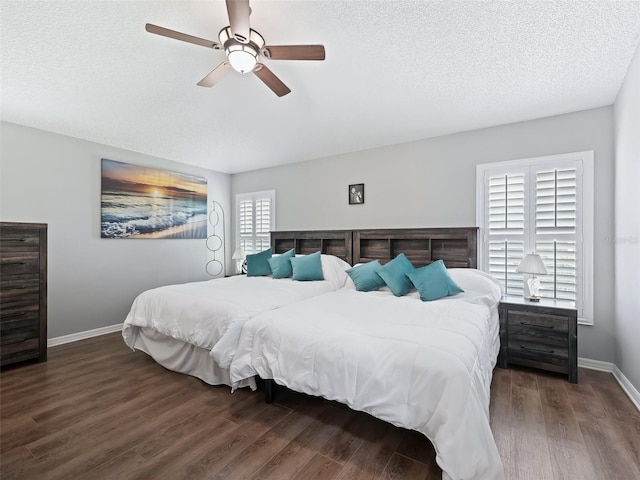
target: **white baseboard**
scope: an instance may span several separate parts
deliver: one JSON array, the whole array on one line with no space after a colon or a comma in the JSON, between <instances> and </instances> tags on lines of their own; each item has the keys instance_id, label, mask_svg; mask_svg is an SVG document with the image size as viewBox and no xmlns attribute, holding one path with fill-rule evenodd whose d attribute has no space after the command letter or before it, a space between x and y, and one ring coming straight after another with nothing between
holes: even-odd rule
<instances>
[{"instance_id":1,"label":"white baseboard","mask_svg":"<svg viewBox=\"0 0 640 480\"><path fill-rule=\"evenodd\" d=\"M612 372L614 376L622 388L629 397L639 411L640 411L640 393L619 369L615 364Z\"/></svg>"},{"instance_id":2,"label":"white baseboard","mask_svg":"<svg viewBox=\"0 0 640 480\"><path fill-rule=\"evenodd\" d=\"M616 365L610 362L606 362L583 358L578 358L578 366L589 369L612 373L614 377L618 382L622 389L634 404L640 412L640 393L619 369Z\"/></svg>"},{"instance_id":3,"label":"white baseboard","mask_svg":"<svg viewBox=\"0 0 640 480\"><path fill-rule=\"evenodd\" d=\"M108 326L82 332L67 335L48 339L47 344L48 348L55 346L73 342L98 336L119 331L122 330L123 324L121 323L114 325Z\"/></svg>"},{"instance_id":4,"label":"white baseboard","mask_svg":"<svg viewBox=\"0 0 640 480\"><path fill-rule=\"evenodd\" d=\"M586 368L588 369L606 372L611 373L613 372L614 364L610 362L601 361L578 357L578 367Z\"/></svg>"}]
</instances>

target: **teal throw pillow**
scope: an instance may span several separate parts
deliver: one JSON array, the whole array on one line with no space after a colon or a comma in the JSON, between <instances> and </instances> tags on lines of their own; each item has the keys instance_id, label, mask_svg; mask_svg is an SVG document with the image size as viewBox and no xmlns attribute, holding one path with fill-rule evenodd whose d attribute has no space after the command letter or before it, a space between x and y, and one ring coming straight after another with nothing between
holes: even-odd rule
<instances>
[{"instance_id":1,"label":"teal throw pillow","mask_svg":"<svg viewBox=\"0 0 640 480\"><path fill-rule=\"evenodd\" d=\"M295 257L291 257L290 261L292 266L292 272L293 280L304 281L309 281L324 280L321 261L321 253L319 251L312 254Z\"/></svg>"},{"instance_id":2,"label":"teal throw pillow","mask_svg":"<svg viewBox=\"0 0 640 480\"><path fill-rule=\"evenodd\" d=\"M408 273L407 276L415 286L420 294L421 301L430 301L464 292L451 278L442 260L439 260L429 265L416 269L412 272Z\"/></svg>"},{"instance_id":3,"label":"teal throw pillow","mask_svg":"<svg viewBox=\"0 0 640 480\"><path fill-rule=\"evenodd\" d=\"M295 249L291 249L283 254L269 258L268 261L270 267L273 274L273 278L278 279L291 277L293 272L290 259L295 257Z\"/></svg>"},{"instance_id":4,"label":"teal throw pillow","mask_svg":"<svg viewBox=\"0 0 640 480\"><path fill-rule=\"evenodd\" d=\"M359 265L345 271L354 282L357 291L367 292L377 290L385 285L384 280L380 277L376 271L381 267L379 260L375 260L364 264Z\"/></svg>"},{"instance_id":5,"label":"teal throw pillow","mask_svg":"<svg viewBox=\"0 0 640 480\"><path fill-rule=\"evenodd\" d=\"M271 248L256 254L246 255L247 272L247 276L266 276L271 275L272 272L268 261L272 256L272 252Z\"/></svg>"},{"instance_id":6,"label":"teal throw pillow","mask_svg":"<svg viewBox=\"0 0 640 480\"><path fill-rule=\"evenodd\" d=\"M413 271L414 268L410 260L402 253L392 260L377 270L378 275L382 278L395 296L402 296L407 294L413 287L413 285L406 274Z\"/></svg>"}]
</instances>

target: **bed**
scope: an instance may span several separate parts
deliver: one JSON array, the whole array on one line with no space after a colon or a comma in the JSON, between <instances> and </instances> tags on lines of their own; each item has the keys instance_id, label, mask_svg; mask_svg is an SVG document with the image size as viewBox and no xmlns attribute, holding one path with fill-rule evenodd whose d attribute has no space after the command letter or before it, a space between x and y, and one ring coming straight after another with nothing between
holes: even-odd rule
<instances>
[{"instance_id":1,"label":"bed","mask_svg":"<svg viewBox=\"0 0 640 480\"><path fill-rule=\"evenodd\" d=\"M384 263L402 251L418 267L442 258L451 277L465 292L430 302L422 302L415 292L397 298L388 291L358 292L351 286L253 317L245 323L230 370L231 381L236 389L255 374L266 380L266 385L281 385L296 391L338 401L398 426L419 431L428 437L434 445L437 460L445 479L504 479L503 469L489 424L490 384L499 349L498 304L502 291L496 279L476 270L476 228L461 229L366 230L354 232L354 263L361 263L377 259Z\"/></svg>"},{"instance_id":2,"label":"bed","mask_svg":"<svg viewBox=\"0 0 640 480\"><path fill-rule=\"evenodd\" d=\"M194 376L211 385L223 384L231 385L228 369L235 350L243 323L257 314L326 293L342 287L346 278L344 271L352 261L352 231L339 230L324 231L307 231L273 232L271 236L272 249L276 255L295 247L297 255L322 251L322 269L326 280L307 282L241 275L176 285L168 285L145 291L136 297L124 322L122 333L124 341L130 348L144 352L167 369ZM249 378L238 384L255 388L255 379Z\"/></svg>"}]
</instances>

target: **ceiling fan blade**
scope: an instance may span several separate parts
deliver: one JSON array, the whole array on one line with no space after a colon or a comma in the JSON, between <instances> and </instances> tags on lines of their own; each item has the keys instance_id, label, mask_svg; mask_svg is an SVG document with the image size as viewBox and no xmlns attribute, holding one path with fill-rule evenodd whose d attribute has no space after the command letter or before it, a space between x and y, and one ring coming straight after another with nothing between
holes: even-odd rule
<instances>
[{"instance_id":1,"label":"ceiling fan blade","mask_svg":"<svg viewBox=\"0 0 640 480\"><path fill-rule=\"evenodd\" d=\"M287 46L268 46L264 47L263 51L266 57L275 60L325 60L325 49L323 45L289 45Z\"/></svg>"},{"instance_id":2,"label":"ceiling fan blade","mask_svg":"<svg viewBox=\"0 0 640 480\"><path fill-rule=\"evenodd\" d=\"M250 28L249 19L251 11L249 3L249 0L226 0L226 4L228 13L231 30L236 40L245 44L249 42L250 34Z\"/></svg>"},{"instance_id":3,"label":"ceiling fan blade","mask_svg":"<svg viewBox=\"0 0 640 480\"><path fill-rule=\"evenodd\" d=\"M206 47L210 48L219 49L221 48L220 44L216 42L198 37L197 37L179 32L155 25L147 23L145 27L146 31L159 35Z\"/></svg>"},{"instance_id":4,"label":"ceiling fan blade","mask_svg":"<svg viewBox=\"0 0 640 480\"><path fill-rule=\"evenodd\" d=\"M215 85L231 68L229 62L225 61L219 65L201 80L197 85L204 87L211 87Z\"/></svg>"},{"instance_id":5,"label":"ceiling fan blade","mask_svg":"<svg viewBox=\"0 0 640 480\"><path fill-rule=\"evenodd\" d=\"M267 68L264 64L258 63L254 72L278 97L281 97L291 92L291 91L271 70Z\"/></svg>"}]
</instances>

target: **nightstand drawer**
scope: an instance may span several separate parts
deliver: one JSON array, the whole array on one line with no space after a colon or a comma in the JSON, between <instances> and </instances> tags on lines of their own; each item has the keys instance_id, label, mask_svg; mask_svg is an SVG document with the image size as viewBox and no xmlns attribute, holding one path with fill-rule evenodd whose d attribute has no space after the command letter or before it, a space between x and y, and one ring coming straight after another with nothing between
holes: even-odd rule
<instances>
[{"instance_id":1,"label":"nightstand drawer","mask_svg":"<svg viewBox=\"0 0 640 480\"><path fill-rule=\"evenodd\" d=\"M550 345L554 346L567 347L567 331L563 332L550 329L532 326L511 325L509 328L509 342L515 341L535 343L543 345Z\"/></svg>"},{"instance_id":2,"label":"nightstand drawer","mask_svg":"<svg viewBox=\"0 0 640 480\"><path fill-rule=\"evenodd\" d=\"M513 342L509 340L508 361L510 363L548 370L563 373L568 373L569 348L563 347L552 346L529 342Z\"/></svg>"},{"instance_id":3,"label":"nightstand drawer","mask_svg":"<svg viewBox=\"0 0 640 480\"><path fill-rule=\"evenodd\" d=\"M533 312L521 311L508 309L508 322L510 328L515 327L532 328L542 332L552 333L556 332L560 332L566 337L568 330L568 316L545 314L541 314Z\"/></svg>"}]
</instances>

